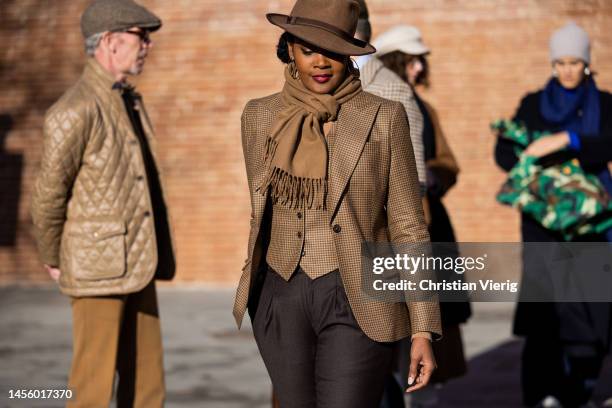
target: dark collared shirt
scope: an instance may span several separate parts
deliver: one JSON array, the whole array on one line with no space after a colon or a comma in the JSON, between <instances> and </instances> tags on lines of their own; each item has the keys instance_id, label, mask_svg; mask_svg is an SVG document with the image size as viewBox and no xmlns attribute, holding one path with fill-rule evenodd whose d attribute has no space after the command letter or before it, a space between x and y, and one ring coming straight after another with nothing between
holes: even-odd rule
<instances>
[{"instance_id":1,"label":"dark collared shirt","mask_svg":"<svg viewBox=\"0 0 612 408\"><path fill-rule=\"evenodd\" d=\"M140 143L145 167L153 212L157 244L158 260L157 270L156 274L158 278L165 278L159 275L161 271L174 270L175 264L175 259L168 259L168 253L173 251L165 251L161 248L167 248L171 243L170 232L166 205L163 197L161 184L155 161L145 134L140 115L136 108L135 100L140 97L134 93L132 88L118 84L114 84L113 89L119 88L131 123L135 133Z\"/></svg>"}]
</instances>

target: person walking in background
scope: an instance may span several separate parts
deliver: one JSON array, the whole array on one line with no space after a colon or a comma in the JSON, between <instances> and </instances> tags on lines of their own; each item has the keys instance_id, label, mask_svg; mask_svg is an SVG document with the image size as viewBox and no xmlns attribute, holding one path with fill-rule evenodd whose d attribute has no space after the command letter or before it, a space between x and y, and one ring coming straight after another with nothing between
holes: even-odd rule
<instances>
[{"instance_id":1,"label":"person walking in background","mask_svg":"<svg viewBox=\"0 0 612 408\"><path fill-rule=\"evenodd\" d=\"M552 65L552 76L544 89L529 94L523 98L513 120L525 125L529 131L550 132L549 136L542 137L530 144L523 154L540 158L540 162L559 163L573 157L577 158L584 171L597 176L608 193L612 195L612 180L608 164L612 159L612 94L597 89L591 68L590 41L587 33L573 22L555 31L550 40L550 58ZM609 303L530 303L520 302L517 306L514 324L514 333L525 337L522 359L522 378L523 400L526 406L563 407L578 407L588 403L600 371L604 356L609 351L611 331L611 307ZM562 242L563 236L547 229L523 213L520 226L523 242ZM495 160L502 169L509 171L518 161L512 141L499 137L496 145ZM537 262L537 256L524 256L523 269L522 292L533 290L537 277L545 266L545 262ZM587 241L606 241L604 236L581 237ZM524 254L532 253L526 245Z\"/></svg>"},{"instance_id":2,"label":"person walking in background","mask_svg":"<svg viewBox=\"0 0 612 408\"><path fill-rule=\"evenodd\" d=\"M429 87L429 69L427 57L431 50L423 43L419 29L412 26L400 25L392 28L376 37L372 44L378 49L376 55L383 65L408 85L423 118L422 132L412 138L421 138L424 150L427 186L424 204L430 219L428 228L432 242L455 243L456 241L450 218L441 199L456 182L459 168L442 130L438 116L433 107L422 99L416 90L420 86ZM438 368L432 379L432 385L411 395L411 407L433 406L437 404L437 390L447 380L461 376L466 373L466 364L464 356L462 339L459 325L466 322L471 314L470 305L465 295L465 301L449 302L441 302L440 306L444 337L440 341L434 342L433 346ZM434 247L434 255L445 257L451 255L458 256L457 245L452 245L444 250L444 254L435 253L441 249ZM454 280L457 276L438 276L439 280Z\"/></svg>"},{"instance_id":3,"label":"person walking in background","mask_svg":"<svg viewBox=\"0 0 612 408\"><path fill-rule=\"evenodd\" d=\"M364 91L394 101L401 102L405 109L408 118L412 143L419 180L424 196L426 188L426 175L423 144L422 138L414 136L423 134L423 116L418 106L411 87L397 75L385 67L379 59L372 55L355 56L354 60L360 72L360 78ZM369 13L365 0L359 0L360 12L355 37L366 42L370 42L372 29L369 19ZM429 220L428 208L425 208L426 220Z\"/></svg>"},{"instance_id":4,"label":"person walking in background","mask_svg":"<svg viewBox=\"0 0 612 408\"><path fill-rule=\"evenodd\" d=\"M248 307L255 338L281 407L336 407L369 408L378 406L386 377L392 369L394 342L413 335L410 391L420 389L428 383L435 367L430 338L440 336L439 308L436 301L389 303L371 299L362 291L361 248L362 242L427 243L429 239L424 218L407 117L403 105L364 92L348 56L372 53L374 49L370 44L353 38L359 14L358 2L345 0L297 0L290 15L267 14L269 21L285 30L278 44L277 55L286 66L284 73L285 83L282 92L248 102L242 116L242 139L252 210L248 257L237 289L233 313L239 327Z\"/></svg>"},{"instance_id":5,"label":"person walking in background","mask_svg":"<svg viewBox=\"0 0 612 408\"><path fill-rule=\"evenodd\" d=\"M75 398L67 403L69 407L108 407L111 403L115 373L118 372L117 407L162 407L165 396L162 343L154 278L170 279L174 275L175 263L171 233L154 150L155 139L141 96L126 82L127 76L140 74L152 45L150 33L161 28L161 19L131 0L95 0L83 13L80 23L88 57L82 77L48 110L45 118L43 155L32 198L32 218L40 255L47 271L58 282L62 292L71 297L73 320L73 356L68 385Z\"/></svg>"}]
</instances>

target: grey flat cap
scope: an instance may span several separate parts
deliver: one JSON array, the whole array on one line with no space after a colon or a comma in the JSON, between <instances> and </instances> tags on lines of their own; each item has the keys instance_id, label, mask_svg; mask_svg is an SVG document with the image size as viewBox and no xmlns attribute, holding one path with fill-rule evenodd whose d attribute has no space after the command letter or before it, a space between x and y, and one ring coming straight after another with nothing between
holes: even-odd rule
<instances>
[{"instance_id":1,"label":"grey flat cap","mask_svg":"<svg viewBox=\"0 0 612 408\"><path fill-rule=\"evenodd\" d=\"M128 29L131 27L138 27L152 31L158 30L162 24L161 20L147 9L131 0L94 0L84 12L81 18L81 28L83 36L87 38L94 34L109 31L119 31Z\"/></svg>"}]
</instances>

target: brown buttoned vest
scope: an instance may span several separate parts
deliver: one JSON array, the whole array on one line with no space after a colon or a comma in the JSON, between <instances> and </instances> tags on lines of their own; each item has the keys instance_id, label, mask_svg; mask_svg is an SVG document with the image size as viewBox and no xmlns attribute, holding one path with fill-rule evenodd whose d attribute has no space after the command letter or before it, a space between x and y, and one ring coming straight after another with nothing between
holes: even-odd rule
<instances>
[{"instance_id":1,"label":"brown buttoned vest","mask_svg":"<svg viewBox=\"0 0 612 408\"><path fill-rule=\"evenodd\" d=\"M333 237L334 233L329 221L329 215L327 210L304 209L293 209L275 204L273 208L270 241L266 257L267 264L287 281L288 281L298 266L313 280L339 268L337 255ZM333 150L335 131L334 123L325 126L329 154L328 167L328 173Z\"/></svg>"}]
</instances>

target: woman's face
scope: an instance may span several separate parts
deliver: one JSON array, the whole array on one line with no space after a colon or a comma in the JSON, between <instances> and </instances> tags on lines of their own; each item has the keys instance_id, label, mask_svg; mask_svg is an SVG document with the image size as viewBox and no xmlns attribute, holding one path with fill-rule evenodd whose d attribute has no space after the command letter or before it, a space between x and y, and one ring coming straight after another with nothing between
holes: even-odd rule
<instances>
[{"instance_id":1,"label":"woman's face","mask_svg":"<svg viewBox=\"0 0 612 408\"><path fill-rule=\"evenodd\" d=\"M419 76L423 71L424 67L420 57L415 57L410 60L406 65L406 77L410 85L414 87Z\"/></svg>"},{"instance_id":2,"label":"woman's face","mask_svg":"<svg viewBox=\"0 0 612 408\"><path fill-rule=\"evenodd\" d=\"M580 85L585 77L585 73L584 73L586 65L582 60L572 57L565 57L554 61L553 68L557 75L557 79L562 86L567 89L574 89Z\"/></svg>"},{"instance_id":3,"label":"woman's face","mask_svg":"<svg viewBox=\"0 0 612 408\"><path fill-rule=\"evenodd\" d=\"M347 57L322 50L300 40L296 38L296 43L289 43L289 51L290 57L294 59L300 80L306 88L312 92L320 94L325 94L332 93L342 82L345 78Z\"/></svg>"}]
</instances>

